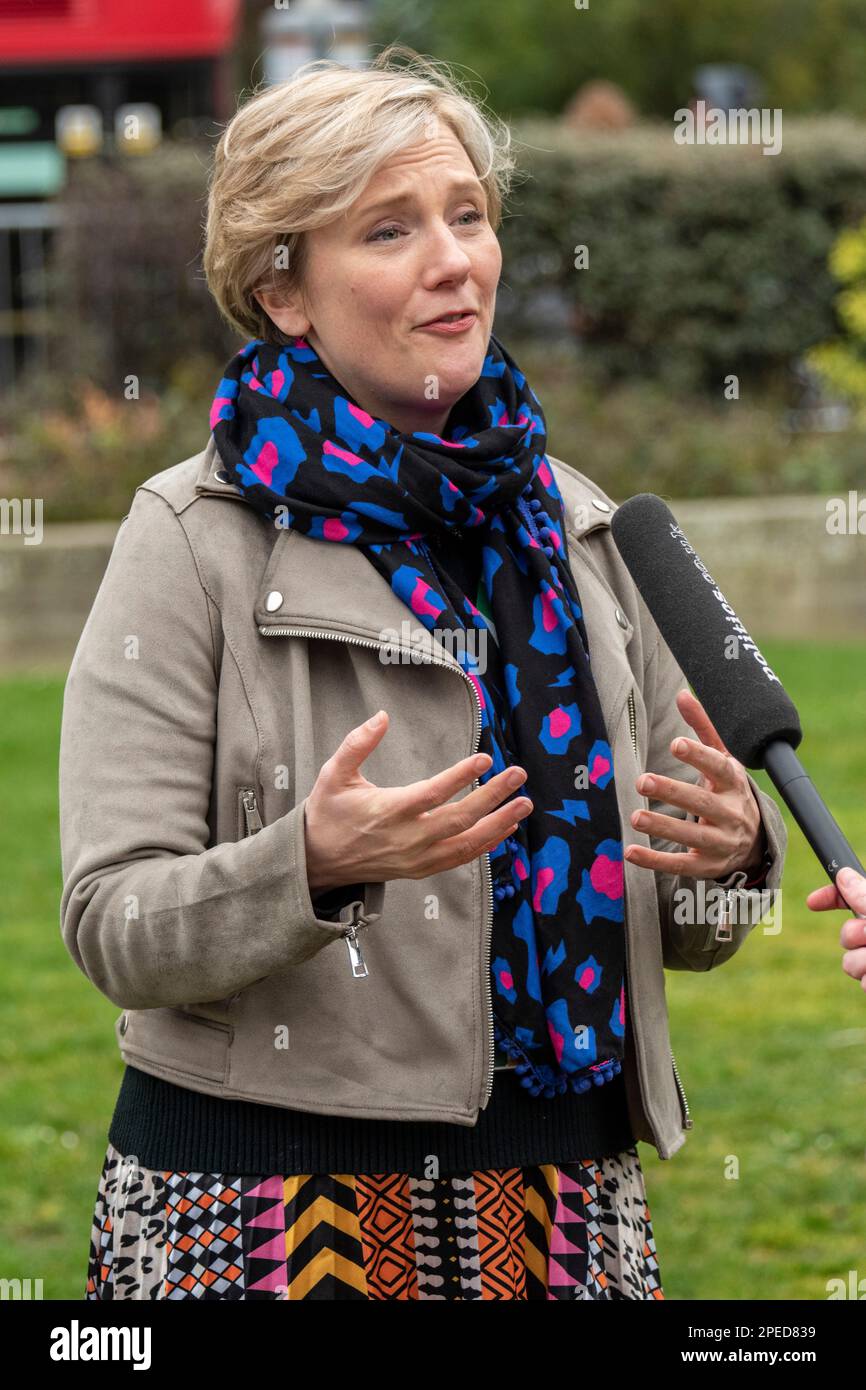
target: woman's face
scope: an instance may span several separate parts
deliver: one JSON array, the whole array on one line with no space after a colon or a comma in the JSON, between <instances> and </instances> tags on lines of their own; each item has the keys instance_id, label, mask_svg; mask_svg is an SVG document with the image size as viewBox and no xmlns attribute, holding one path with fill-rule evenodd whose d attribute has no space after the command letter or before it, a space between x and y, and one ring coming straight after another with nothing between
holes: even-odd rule
<instances>
[{"instance_id":1,"label":"woman's face","mask_svg":"<svg viewBox=\"0 0 866 1390\"><path fill-rule=\"evenodd\" d=\"M263 293L257 296L273 321L288 335L306 337L333 375L366 410L402 431L443 432L451 407L479 378L491 332L502 259L498 238L487 219L485 193L465 150L451 129L439 121L430 137L403 149L382 164L351 208L332 222L306 234L307 267L303 287L288 303ZM437 316L467 309L473 312L468 326L455 333L421 327Z\"/></svg>"}]
</instances>

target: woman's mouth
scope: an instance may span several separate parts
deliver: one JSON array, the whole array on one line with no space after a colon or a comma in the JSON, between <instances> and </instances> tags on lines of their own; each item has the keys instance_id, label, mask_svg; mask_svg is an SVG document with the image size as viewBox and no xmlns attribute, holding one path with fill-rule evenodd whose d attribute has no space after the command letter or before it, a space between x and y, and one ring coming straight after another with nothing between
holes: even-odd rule
<instances>
[{"instance_id":1,"label":"woman's mouth","mask_svg":"<svg viewBox=\"0 0 866 1390\"><path fill-rule=\"evenodd\" d=\"M429 331L444 334L456 334L464 332L473 326L477 320L477 315L474 311L443 316L426 324L420 325L420 331Z\"/></svg>"}]
</instances>

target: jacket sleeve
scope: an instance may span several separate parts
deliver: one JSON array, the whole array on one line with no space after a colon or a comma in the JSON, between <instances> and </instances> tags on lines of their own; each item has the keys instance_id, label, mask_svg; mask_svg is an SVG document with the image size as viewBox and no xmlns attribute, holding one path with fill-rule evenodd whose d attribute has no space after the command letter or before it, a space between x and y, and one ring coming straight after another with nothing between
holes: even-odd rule
<instances>
[{"instance_id":1,"label":"jacket sleeve","mask_svg":"<svg viewBox=\"0 0 866 1390\"><path fill-rule=\"evenodd\" d=\"M706 971L725 962L737 951L755 925L766 918L777 901L774 891L780 886L788 833L777 803L759 788L750 773L746 775L757 799L766 836L770 866L761 888L745 889L746 873L738 869L722 880L709 880L704 887L704 894L716 884L726 890L733 889L731 923L721 928L712 911L705 912L706 921L689 923L678 893L683 888L695 893L698 880L681 875L655 873L664 963L666 969ZM689 685L663 638L658 635L645 670L644 697L647 713L649 744L646 771L679 780L698 781L698 772L672 754L670 745L679 735L694 739L695 733L680 715L675 699L677 692ZM649 810L694 821L698 818L678 807L649 798ZM663 852L683 853L683 845L651 836L651 848ZM717 938L730 932L730 941Z\"/></svg>"},{"instance_id":2,"label":"jacket sleeve","mask_svg":"<svg viewBox=\"0 0 866 1390\"><path fill-rule=\"evenodd\" d=\"M207 847L216 736L218 687L213 632L220 614L202 584L187 534L171 505L157 493L139 487L119 529L107 567L73 657L64 690L59 763L60 838L63 883L60 910L61 935L75 963L101 992L122 1008L140 1009L219 1000L282 968L302 962L342 935L345 926L317 915L307 884L304 829L305 800L252 836ZM369 921L380 910L384 884L374 884L366 903Z\"/></svg>"}]
</instances>

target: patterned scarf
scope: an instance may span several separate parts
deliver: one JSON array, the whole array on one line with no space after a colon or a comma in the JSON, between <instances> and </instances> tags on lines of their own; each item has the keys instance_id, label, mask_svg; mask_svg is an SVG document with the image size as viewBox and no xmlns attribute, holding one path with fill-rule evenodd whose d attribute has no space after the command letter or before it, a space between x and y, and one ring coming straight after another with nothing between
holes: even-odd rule
<instances>
[{"instance_id":1,"label":"patterned scarf","mask_svg":"<svg viewBox=\"0 0 866 1390\"><path fill-rule=\"evenodd\" d=\"M529 774L515 795L529 795L534 809L490 854L494 904L491 964L495 1038L530 1094L548 1097L605 1083L622 1069L625 1027L625 961L622 844L611 751L593 676L580 601L567 553L562 499L546 454L546 423L537 397L501 343L492 335L479 380L452 408L445 437L424 431L402 434L355 403L303 337L283 347L252 339L230 360L213 402L210 421L217 449L232 480L260 513L317 541L356 545L421 624L455 636L448 647L473 685L481 716L480 750L493 759L480 784L517 763ZM497 641L478 641L490 629L480 609L434 561L428 542L446 530L476 535L482 547L482 585Z\"/></svg>"}]
</instances>

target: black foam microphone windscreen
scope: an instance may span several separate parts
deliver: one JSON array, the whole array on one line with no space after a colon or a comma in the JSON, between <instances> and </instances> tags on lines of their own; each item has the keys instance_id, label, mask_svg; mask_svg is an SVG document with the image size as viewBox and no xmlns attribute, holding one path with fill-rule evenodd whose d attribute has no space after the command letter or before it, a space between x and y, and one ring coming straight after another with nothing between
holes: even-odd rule
<instances>
[{"instance_id":1,"label":"black foam microphone windscreen","mask_svg":"<svg viewBox=\"0 0 866 1390\"><path fill-rule=\"evenodd\" d=\"M763 768L766 745L782 740L795 749L803 738L799 717L792 701L662 499L652 494L639 494L625 501L612 514L611 528L616 545L662 635L729 751L748 768Z\"/></svg>"}]
</instances>

